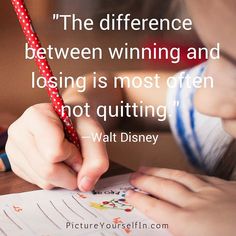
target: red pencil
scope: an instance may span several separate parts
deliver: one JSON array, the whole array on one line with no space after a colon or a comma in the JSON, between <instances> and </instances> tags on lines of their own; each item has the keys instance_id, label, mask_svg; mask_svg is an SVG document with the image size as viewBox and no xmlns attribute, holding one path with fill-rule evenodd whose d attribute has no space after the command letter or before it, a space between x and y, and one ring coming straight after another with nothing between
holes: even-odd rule
<instances>
[{"instance_id":1,"label":"red pencil","mask_svg":"<svg viewBox=\"0 0 236 236\"><path fill-rule=\"evenodd\" d=\"M53 88L53 84L50 88L50 84L48 81L47 86L47 91L49 95L54 109L62 121L65 129L66 137L79 148L79 138L77 133L66 111L64 111L62 117L62 107L64 106L64 102L61 96L60 96L58 88ZM37 52L41 46L39 39L36 33L33 28L32 22L29 15L26 7L23 0L11 0L25 36L29 46ZM52 75L53 75L46 57L43 59L37 57L37 53L35 53L35 61L39 69L40 75L46 78L47 82Z\"/></svg>"}]
</instances>

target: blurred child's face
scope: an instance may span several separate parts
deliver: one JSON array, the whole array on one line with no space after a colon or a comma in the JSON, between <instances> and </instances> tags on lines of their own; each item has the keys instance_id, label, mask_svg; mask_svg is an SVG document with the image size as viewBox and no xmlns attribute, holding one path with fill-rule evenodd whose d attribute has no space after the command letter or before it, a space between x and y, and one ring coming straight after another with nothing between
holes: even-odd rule
<instances>
[{"instance_id":1,"label":"blurred child's face","mask_svg":"<svg viewBox=\"0 0 236 236\"><path fill-rule=\"evenodd\" d=\"M235 137L236 137L236 1L234 0L186 0L186 4L194 22L196 29L204 44L208 47L214 47L219 41L221 49L221 56L220 60L209 59L206 74L213 76L215 82L213 89L201 89L196 93L195 101L196 105L200 112L202 112L208 115L217 116L222 118L224 122L224 126L227 131Z\"/></svg>"}]
</instances>

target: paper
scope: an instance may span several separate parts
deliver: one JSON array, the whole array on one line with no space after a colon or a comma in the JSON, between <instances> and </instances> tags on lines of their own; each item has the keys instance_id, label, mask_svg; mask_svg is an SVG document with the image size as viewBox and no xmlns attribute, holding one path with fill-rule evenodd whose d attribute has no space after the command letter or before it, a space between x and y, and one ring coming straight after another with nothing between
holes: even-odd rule
<instances>
[{"instance_id":1,"label":"paper","mask_svg":"<svg viewBox=\"0 0 236 236\"><path fill-rule=\"evenodd\" d=\"M128 182L129 175L121 175L104 179L99 182L94 191L87 193L82 193L78 191L56 190L47 191L43 190L17 194L6 195L0 196L0 235L7 236L25 236L29 235L50 236L74 235L91 236L110 236L131 235L166 236L170 235L166 229L150 229L151 224L157 224L150 220L125 201L124 196L125 192L131 187Z\"/></svg>"}]
</instances>

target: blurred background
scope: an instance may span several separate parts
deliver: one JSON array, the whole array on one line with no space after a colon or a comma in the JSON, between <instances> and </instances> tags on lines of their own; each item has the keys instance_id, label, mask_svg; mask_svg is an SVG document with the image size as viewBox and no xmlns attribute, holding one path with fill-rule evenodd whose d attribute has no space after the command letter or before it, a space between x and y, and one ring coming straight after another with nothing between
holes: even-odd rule
<instances>
[{"instance_id":1,"label":"blurred background","mask_svg":"<svg viewBox=\"0 0 236 236\"><path fill-rule=\"evenodd\" d=\"M26 5L32 18L34 26L44 47L50 44L56 47L116 47L122 46L126 42L135 47L149 45L153 42L162 45L176 46L177 45L184 48L190 45L198 47L201 43L197 37L194 31L176 32L125 32L100 32L98 29L91 32L86 31L68 32L64 32L60 24L52 20L52 13L75 13L81 18L93 18L95 22L108 13L129 13L134 17L142 18L146 17L165 18L184 18L189 17L181 0L79 0L25 0ZM33 61L28 61L24 60L24 48L25 40L10 1L1 1L0 28L0 123L4 123L6 119L11 122L23 113L26 108L34 104L49 101L46 92L43 90L31 88L31 75L32 71L38 71ZM159 142L155 147L150 144L124 144L115 143L108 146L111 159L123 164L134 169L141 165L154 165L158 166L191 170L181 153L170 133L168 130L161 132ZM51 66L53 71L57 72L61 71L65 74L69 74L73 76L101 70L111 71L124 70L151 70L173 72L189 67L200 62L188 62L183 60L180 64L174 66L166 62L151 61L147 60L143 61L111 61L106 55L103 61L68 60L64 61L56 60L50 61ZM158 127L153 127L152 132L158 132ZM148 132L144 130L137 132ZM12 118L7 114L11 114Z\"/></svg>"}]
</instances>

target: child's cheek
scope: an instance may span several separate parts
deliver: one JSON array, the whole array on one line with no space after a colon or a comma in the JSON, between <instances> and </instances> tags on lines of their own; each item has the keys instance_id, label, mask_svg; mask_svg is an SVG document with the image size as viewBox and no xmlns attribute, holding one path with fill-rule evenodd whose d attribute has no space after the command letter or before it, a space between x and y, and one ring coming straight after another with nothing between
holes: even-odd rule
<instances>
[{"instance_id":1,"label":"child's cheek","mask_svg":"<svg viewBox=\"0 0 236 236\"><path fill-rule=\"evenodd\" d=\"M235 120L223 120L223 126L224 130L228 133L233 137L236 138L236 117Z\"/></svg>"},{"instance_id":2,"label":"child's cheek","mask_svg":"<svg viewBox=\"0 0 236 236\"><path fill-rule=\"evenodd\" d=\"M194 103L195 107L200 113L211 116L219 116L219 110L217 110L217 106L218 108L220 104L220 101L217 95L217 91L216 91L211 88L201 88L197 90L194 97Z\"/></svg>"},{"instance_id":3,"label":"child's cheek","mask_svg":"<svg viewBox=\"0 0 236 236\"><path fill-rule=\"evenodd\" d=\"M197 110L201 113L210 116L215 116L224 119L236 119L236 92L232 88L224 86L218 86L216 85L212 88L204 88L198 89L195 95L194 99L194 103Z\"/></svg>"}]
</instances>

